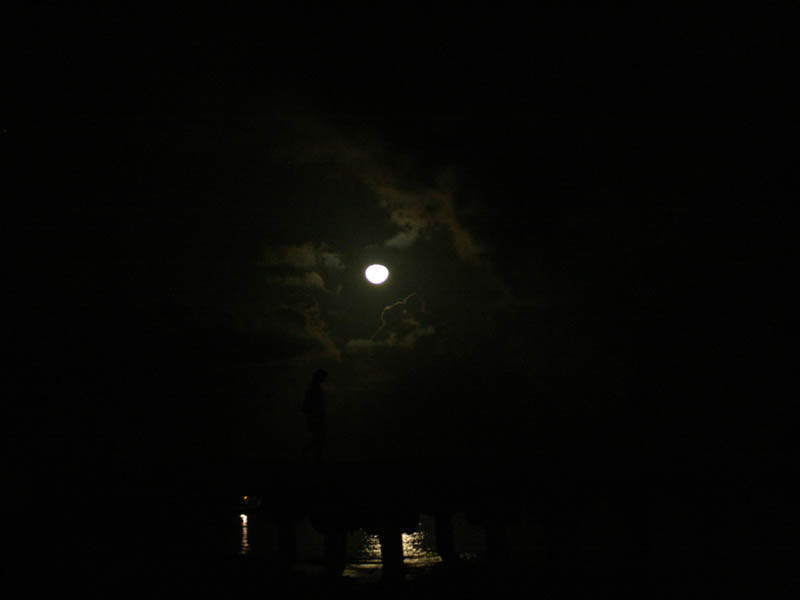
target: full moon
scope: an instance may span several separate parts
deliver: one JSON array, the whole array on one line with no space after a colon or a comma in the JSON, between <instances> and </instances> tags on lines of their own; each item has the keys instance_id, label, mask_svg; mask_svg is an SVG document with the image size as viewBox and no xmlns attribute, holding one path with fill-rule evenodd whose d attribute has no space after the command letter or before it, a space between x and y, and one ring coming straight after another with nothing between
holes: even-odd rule
<instances>
[{"instance_id":1,"label":"full moon","mask_svg":"<svg viewBox=\"0 0 800 600\"><path fill-rule=\"evenodd\" d=\"M367 280L374 284L381 284L389 277L389 271L385 266L378 264L372 264L365 271L365 276Z\"/></svg>"}]
</instances>

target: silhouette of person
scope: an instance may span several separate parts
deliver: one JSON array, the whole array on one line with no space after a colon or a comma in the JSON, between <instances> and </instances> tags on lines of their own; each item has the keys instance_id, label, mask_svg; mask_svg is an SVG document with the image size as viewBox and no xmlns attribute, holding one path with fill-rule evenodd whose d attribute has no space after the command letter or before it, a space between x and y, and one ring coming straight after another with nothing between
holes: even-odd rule
<instances>
[{"instance_id":1,"label":"silhouette of person","mask_svg":"<svg viewBox=\"0 0 800 600\"><path fill-rule=\"evenodd\" d=\"M312 438L303 449L303 456L306 460L310 453L315 463L322 463L326 434L325 394L321 386L327 376L327 371L318 368L314 373L305 395L302 410L306 417L307 426Z\"/></svg>"}]
</instances>

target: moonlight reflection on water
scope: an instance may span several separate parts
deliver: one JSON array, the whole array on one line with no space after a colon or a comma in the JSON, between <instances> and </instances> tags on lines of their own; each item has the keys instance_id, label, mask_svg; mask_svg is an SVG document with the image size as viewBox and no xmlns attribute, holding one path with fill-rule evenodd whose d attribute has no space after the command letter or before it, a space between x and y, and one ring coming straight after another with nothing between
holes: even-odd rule
<instances>
[{"instance_id":1,"label":"moonlight reflection on water","mask_svg":"<svg viewBox=\"0 0 800 600\"><path fill-rule=\"evenodd\" d=\"M422 528L424 524L420 523L416 532L402 534L402 540L403 554L406 562L432 564L443 561L441 557L434 549L426 533ZM358 558L364 561L381 563L381 547L378 535L364 535Z\"/></svg>"},{"instance_id":2,"label":"moonlight reflection on water","mask_svg":"<svg viewBox=\"0 0 800 600\"><path fill-rule=\"evenodd\" d=\"M249 537L248 524L248 517L245 513L240 515L241 523L241 535L239 555L244 556L249 555L250 551Z\"/></svg>"}]
</instances>

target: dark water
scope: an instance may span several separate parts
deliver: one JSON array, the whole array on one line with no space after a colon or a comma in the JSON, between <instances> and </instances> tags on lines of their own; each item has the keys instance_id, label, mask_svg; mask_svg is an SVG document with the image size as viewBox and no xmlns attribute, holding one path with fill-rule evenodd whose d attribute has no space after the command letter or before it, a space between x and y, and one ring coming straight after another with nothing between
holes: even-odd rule
<instances>
[{"instance_id":1,"label":"dark water","mask_svg":"<svg viewBox=\"0 0 800 600\"><path fill-rule=\"evenodd\" d=\"M452 517L456 560L446 563L437 551L434 518L422 512L416 532L402 535L405 572L401 582L389 585L384 581L379 538L359 528L347 534L347 561L341 577L332 582L326 577L323 559L323 539L306 517L296 522L297 558L288 569L283 564L275 521L259 510L222 512L216 507L181 506L173 501L168 510L150 512L139 507L138 515L129 509L106 507L82 514L87 521L68 535L43 525L56 516L55 511L31 517L40 520L31 547L34 567L26 578L30 593L55 581L64 594L74 589L85 597L198 597L221 598L245 595L284 594L307 598L335 592L355 596L391 593L411 597L428 594L469 598L498 594L517 597L513 590L521 586L544 597L582 597L575 587L596 593L605 585L608 569L617 558L575 547L558 557L546 546L542 528L535 515L518 515L507 529L508 555L500 560L490 561L486 529L459 512Z\"/></svg>"},{"instance_id":2,"label":"dark water","mask_svg":"<svg viewBox=\"0 0 800 600\"><path fill-rule=\"evenodd\" d=\"M271 594L312 597L333 593L366 597L388 593L466 598L497 596L518 597L518 587L540 597L561 598L591 597L634 590L648 568L647 540L640 533L652 525L634 488L615 482L541 486L523 494L506 492L494 486L458 489L451 481L435 490L431 485L391 486L391 495L381 492L382 479L371 477L365 485L354 483L366 479L361 471L349 478L344 471L335 475L352 493L348 500L365 509L394 497L418 504L416 527L402 535L404 571L401 581L385 582L380 543L373 529L357 526L348 528L346 559L341 577L326 577L323 537L303 507L294 510L294 500L306 495L291 496L291 486L314 478L289 476L280 488L276 474L246 503L235 487L207 485L200 490L157 487L99 490L69 498L40 496L30 509L7 517L21 533L20 554L26 564L18 570L31 594L55 582L63 594L75 589L85 597L201 597L220 598ZM452 513L454 554L449 561L440 556L433 511L425 508L436 498L464 504ZM280 542L288 524L296 541L296 559L288 564ZM273 498L292 496L290 503L257 502L271 494ZM387 481L403 480L392 473Z\"/></svg>"},{"instance_id":3,"label":"dark water","mask_svg":"<svg viewBox=\"0 0 800 600\"><path fill-rule=\"evenodd\" d=\"M140 498L136 509L121 504L117 510L108 506L72 512L69 516L56 509L29 515L30 531L25 552L27 559L23 581L29 593L43 592L55 583L61 593L79 593L84 597L206 597L221 598L239 595L288 592L301 597L312 597L324 590L348 590L348 594L369 594L385 590L379 537L358 528L347 535L347 560L342 574L334 583L325 575L323 537L305 517L293 524L297 542L296 560L287 569L282 558L275 521L267 514L258 510L220 512L217 507L186 506L184 510L173 502L163 511L147 509ZM423 588L428 589L447 567L437 551L433 517L422 513L416 532L402 534L405 573L401 582L392 586L393 591L411 594ZM470 523L462 513L453 518L455 547L461 572L456 578L466 584L470 572L477 573L486 557L485 531L478 525Z\"/></svg>"},{"instance_id":4,"label":"dark water","mask_svg":"<svg viewBox=\"0 0 800 600\"><path fill-rule=\"evenodd\" d=\"M172 496L160 502L156 493L126 499L105 497L106 503L89 503L79 506L62 504L30 512L20 526L28 531L24 549L25 571L22 578L30 593L41 592L55 583L62 593L78 592L85 597L159 597L191 595L195 597L227 597L231 594L272 593L287 589L304 598L330 586L323 563L323 537L305 516L293 524L297 542L296 561L287 569L283 564L275 518L267 510L242 510L233 504L201 503L195 498L182 503ZM402 585L417 590L437 585L446 571L450 588L457 583L467 586L484 572L487 558L485 529L460 512L452 516L456 562L447 567L436 549L437 543L433 516L421 512L416 532L401 534L405 569ZM347 535L347 561L335 587L352 589L353 594L385 589L379 537L358 528Z\"/></svg>"}]
</instances>

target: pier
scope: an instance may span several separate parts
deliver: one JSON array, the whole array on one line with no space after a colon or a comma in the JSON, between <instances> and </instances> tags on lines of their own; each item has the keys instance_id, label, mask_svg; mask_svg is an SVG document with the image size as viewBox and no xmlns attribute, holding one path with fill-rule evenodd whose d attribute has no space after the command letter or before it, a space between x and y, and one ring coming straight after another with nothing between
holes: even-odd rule
<instances>
[{"instance_id":1,"label":"pier","mask_svg":"<svg viewBox=\"0 0 800 600\"><path fill-rule=\"evenodd\" d=\"M391 463L347 463L293 466L283 464L251 463L226 470L224 489L239 490L237 510L247 513L256 512L272 521L278 533L279 554L288 568L296 557L295 529L298 522L306 518L324 539L324 562L327 575L338 576L344 568L347 536L358 529L379 537L384 579L401 578L403 561L402 535L415 532L422 514L427 514L435 520L436 550L445 563L455 560L452 519L456 513L464 513L470 521L486 529L488 559L499 561L507 557L506 524L526 494L524 482L486 473L478 467L430 464L425 466Z\"/></svg>"}]
</instances>

